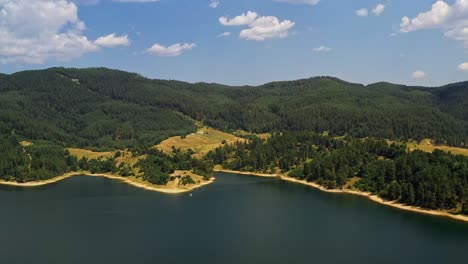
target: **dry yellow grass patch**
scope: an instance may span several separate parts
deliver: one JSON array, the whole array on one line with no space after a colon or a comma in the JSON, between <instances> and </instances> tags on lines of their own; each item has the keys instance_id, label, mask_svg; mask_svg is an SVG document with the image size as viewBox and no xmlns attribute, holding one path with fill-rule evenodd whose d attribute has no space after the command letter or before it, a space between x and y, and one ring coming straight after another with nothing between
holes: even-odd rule
<instances>
[{"instance_id":1,"label":"dry yellow grass patch","mask_svg":"<svg viewBox=\"0 0 468 264\"><path fill-rule=\"evenodd\" d=\"M125 151L121 151L122 155L120 157L116 158L116 163L117 168L122 163L123 163L130 166L135 174L135 175L139 175L139 168L134 168L134 167L138 161L147 157L145 156L134 156L131 152Z\"/></svg>"},{"instance_id":2,"label":"dry yellow grass patch","mask_svg":"<svg viewBox=\"0 0 468 264\"><path fill-rule=\"evenodd\" d=\"M89 150L84 149L72 148L68 148L68 150L72 156L74 156L78 159L85 157L88 159L97 159L101 158L105 159L114 157L117 151L111 152L97 152ZM146 156L133 156L132 152L121 150L117 150L121 152L121 156L115 159L116 161L116 166L119 167L121 163L128 165L132 168L135 174L138 175L139 171L138 168L133 168L136 163L142 159Z\"/></svg>"},{"instance_id":3,"label":"dry yellow grass patch","mask_svg":"<svg viewBox=\"0 0 468 264\"><path fill-rule=\"evenodd\" d=\"M271 138L271 134L269 133L261 133L263 134L252 133L242 130L238 130L233 133L237 136L248 136L253 135L258 137L262 139L267 139Z\"/></svg>"},{"instance_id":4,"label":"dry yellow grass patch","mask_svg":"<svg viewBox=\"0 0 468 264\"><path fill-rule=\"evenodd\" d=\"M127 164L133 167L138 161L146 157L144 156L132 156L134 155L130 152L126 151L121 151L122 155L120 157L116 158L117 166L119 166L121 162L122 163Z\"/></svg>"},{"instance_id":5,"label":"dry yellow grass patch","mask_svg":"<svg viewBox=\"0 0 468 264\"><path fill-rule=\"evenodd\" d=\"M416 142L410 142L407 144L410 150L410 151L419 150L427 152L432 152L437 149L440 150L447 152L451 152L453 154L459 154L463 155L468 156L468 149L463 148L453 147L442 145L434 145L431 141L430 139L425 139L418 143Z\"/></svg>"},{"instance_id":6,"label":"dry yellow grass patch","mask_svg":"<svg viewBox=\"0 0 468 264\"><path fill-rule=\"evenodd\" d=\"M349 179L347 183L343 186L343 189L354 189L354 185L362 178L356 177L352 177L354 178Z\"/></svg>"},{"instance_id":7,"label":"dry yellow grass patch","mask_svg":"<svg viewBox=\"0 0 468 264\"><path fill-rule=\"evenodd\" d=\"M201 127L197 132L186 136L185 138L178 136L172 137L162 142L156 146L158 149L166 153L170 153L172 151L172 147L179 148L183 151L191 149L195 152L194 157L201 157L209 152L209 151L221 146L223 141L227 144L231 144L237 141L245 142L245 139L240 138L230 134L211 128L205 127Z\"/></svg>"},{"instance_id":8,"label":"dry yellow grass patch","mask_svg":"<svg viewBox=\"0 0 468 264\"><path fill-rule=\"evenodd\" d=\"M28 141L21 141L19 142L21 146L25 147L29 147L29 146L33 145L33 143Z\"/></svg>"},{"instance_id":9,"label":"dry yellow grass patch","mask_svg":"<svg viewBox=\"0 0 468 264\"><path fill-rule=\"evenodd\" d=\"M198 175L191 172L192 171L181 170L177 170L173 173L169 175L172 176L178 177L173 181L169 181L167 185L165 186L170 187L176 188L179 187L190 187L199 183L203 182L204 180L203 176ZM196 183L194 184L189 184L185 185L185 186L180 183L181 178L185 176L190 176L193 180Z\"/></svg>"},{"instance_id":10,"label":"dry yellow grass patch","mask_svg":"<svg viewBox=\"0 0 468 264\"><path fill-rule=\"evenodd\" d=\"M68 148L67 150L69 151L71 155L76 157L79 159L83 159L81 158L86 157L87 159L91 159L108 158L114 157L114 152L95 152L90 150L74 148Z\"/></svg>"}]
</instances>

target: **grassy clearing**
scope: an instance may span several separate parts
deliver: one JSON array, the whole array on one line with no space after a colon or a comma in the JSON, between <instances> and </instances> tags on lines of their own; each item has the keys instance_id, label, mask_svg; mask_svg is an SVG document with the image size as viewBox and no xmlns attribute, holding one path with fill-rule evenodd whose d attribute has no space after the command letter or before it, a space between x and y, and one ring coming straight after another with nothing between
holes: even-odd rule
<instances>
[{"instance_id":1,"label":"grassy clearing","mask_svg":"<svg viewBox=\"0 0 468 264\"><path fill-rule=\"evenodd\" d=\"M442 145L434 145L431 141L430 139L425 139L420 142L411 142L407 143L407 145L410 150L410 151L419 150L427 152L432 152L437 149L440 150L447 152L451 152L453 154L459 154L463 155L468 156L468 149L462 148L453 147Z\"/></svg>"},{"instance_id":2,"label":"grassy clearing","mask_svg":"<svg viewBox=\"0 0 468 264\"><path fill-rule=\"evenodd\" d=\"M256 136L262 139L267 139L271 138L271 134L269 133L264 133L260 134L252 133L242 130L238 130L234 132L234 135L239 137L248 136Z\"/></svg>"},{"instance_id":3,"label":"grassy clearing","mask_svg":"<svg viewBox=\"0 0 468 264\"><path fill-rule=\"evenodd\" d=\"M130 152L126 151L122 151L121 150L122 154L120 157L116 158L117 166L119 166L121 162L122 163L130 165L132 168L139 160L144 158L144 156L132 156L134 155Z\"/></svg>"},{"instance_id":4,"label":"grassy clearing","mask_svg":"<svg viewBox=\"0 0 468 264\"><path fill-rule=\"evenodd\" d=\"M21 146L25 147L29 147L29 146L33 145L33 143L28 141L21 141L19 142Z\"/></svg>"},{"instance_id":5,"label":"grassy clearing","mask_svg":"<svg viewBox=\"0 0 468 264\"><path fill-rule=\"evenodd\" d=\"M104 159L111 158L115 157L115 153L118 151L110 152L97 152L89 150L84 149L72 148L68 148L68 150L72 156L75 156L78 160L84 157L88 159L97 159L101 158ZM144 158L144 156L134 156L130 151L124 151L120 150L122 155L116 158L116 166L119 167L121 163L129 165L137 176L139 173L139 169L133 167L139 160Z\"/></svg>"},{"instance_id":6,"label":"grassy clearing","mask_svg":"<svg viewBox=\"0 0 468 264\"><path fill-rule=\"evenodd\" d=\"M359 177L354 177L350 179L349 179L347 183L343 186L343 189L347 189L356 190L355 185L360 179Z\"/></svg>"},{"instance_id":7,"label":"grassy clearing","mask_svg":"<svg viewBox=\"0 0 468 264\"><path fill-rule=\"evenodd\" d=\"M86 157L87 159L91 159L108 158L114 157L114 152L95 152L90 150L74 148L68 148L67 150L69 151L71 155L76 157L79 159L83 159L81 158Z\"/></svg>"},{"instance_id":8,"label":"grassy clearing","mask_svg":"<svg viewBox=\"0 0 468 264\"><path fill-rule=\"evenodd\" d=\"M449 152L456 155L463 155L468 156L468 149L464 148L453 147L444 145L435 145L432 141L431 139L424 139L419 142L415 141L405 142L389 140L386 140L388 144L393 144L391 143L400 144L406 144L406 145L409 150L409 151L413 151L418 150L431 153L437 149L437 150L441 150L445 152Z\"/></svg>"},{"instance_id":9,"label":"grassy clearing","mask_svg":"<svg viewBox=\"0 0 468 264\"><path fill-rule=\"evenodd\" d=\"M166 153L170 153L172 151L172 147L179 148L183 151L186 151L190 149L195 152L194 157L198 158L203 156L212 150L224 144L231 144L237 141L245 141L245 139L240 138L230 134L211 128L205 127L201 127L197 132L183 137L180 136L172 137L162 142L156 146L158 149Z\"/></svg>"}]
</instances>

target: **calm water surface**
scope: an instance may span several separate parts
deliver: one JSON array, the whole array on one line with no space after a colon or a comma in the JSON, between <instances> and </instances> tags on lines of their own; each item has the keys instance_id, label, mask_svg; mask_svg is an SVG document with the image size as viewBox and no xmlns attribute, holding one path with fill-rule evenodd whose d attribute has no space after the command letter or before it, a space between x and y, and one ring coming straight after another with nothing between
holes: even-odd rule
<instances>
[{"instance_id":1,"label":"calm water surface","mask_svg":"<svg viewBox=\"0 0 468 264\"><path fill-rule=\"evenodd\" d=\"M213 184L194 191L191 197L187 194L169 195L142 190L113 180L83 176L71 178L52 185L31 189L0 187L0 264L32 263L37 264L64 263L185 263L266 263L270 264L285 263L468 263L468 223L442 218L416 214L378 205L361 197L325 193L303 186L278 180L228 174L217 174L217 181Z\"/></svg>"}]
</instances>

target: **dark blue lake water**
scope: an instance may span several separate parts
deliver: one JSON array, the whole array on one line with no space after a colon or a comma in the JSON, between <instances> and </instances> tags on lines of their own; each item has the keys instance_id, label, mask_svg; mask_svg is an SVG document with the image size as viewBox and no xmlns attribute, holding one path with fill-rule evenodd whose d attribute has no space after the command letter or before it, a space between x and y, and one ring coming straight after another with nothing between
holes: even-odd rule
<instances>
[{"instance_id":1,"label":"dark blue lake water","mask_svg":"<svg viewBox=\"0 0 468 264\"><path fill-rule=\"evenodd\" d=\"M45 264L104 263L200 263L204 264L217 263L360 263L466 263L468 259L468 224L449 219L417 214L383 206L361 197L326 193L304 186L273 179L218 173L214 184L193 191L192 194L170 195L138 189L120 182L101 178L81 176L68 179L51 185L35 188L16 188L0 186L0 263L10 264L23 263Z\"/></svg>"}]
</instances>

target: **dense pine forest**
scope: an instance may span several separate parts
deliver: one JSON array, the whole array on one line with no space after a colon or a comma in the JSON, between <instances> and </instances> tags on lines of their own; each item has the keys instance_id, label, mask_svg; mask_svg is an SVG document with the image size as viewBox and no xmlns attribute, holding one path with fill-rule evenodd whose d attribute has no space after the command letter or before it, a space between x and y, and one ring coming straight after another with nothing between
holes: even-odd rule
<instances>
[{"instance_id":1,"label":"dense pine forest","mask_svg":"<svg viewBox=\"0 0 468 264\"><path fill-rule=\"evenodd\" d=\"M2 152L0 155L0 179L9 181L26 182L34 180L46 180L54 177L59 176L76 168L77 160L69 155L69 153L62 148L56 145L47 143L43 144L33 145L27 147L23 147L15 136L10 136L6 137L0 137L0 148Z\"/></svg>"},{"instance_id":2,"label":"dense pine forest","mask_svg":"<svg viewBox=\"0 0 468 264\"><path fill-rule=\"evenodd\" d=\"M363 139L356 139L349 137L339 138L321 135L310 132L287 132L274 134L269 140L255 138L247 142L239 142L233 145L227 145L216 149L208 154L206 158L217 164L221 164L227 169L244 171L273 173L280 172L299 179L317 183L330 189L341 188L350 182L359 190L371 192L389 200L396 200L402 203L430 209L447 209L456 210L468 214L468 157L460 155L454 155L439 150L429 153L418 151L408 152L404 144L388 144L385 140Z\"/></svg>"},{"instance_id":3,"label":"dense pine forest","mask_svg":"<svg viewBox=\"0 0 468 264\"><path fill-rule=\"evenodd\" d=\"M51 68L46 70L22 72L0 76L0 134L8 135L13 131L19 136L29 140L45 140L78 147L92 147L101 149L149 147L172 135L182 135L195 131L194 120L202 121L207 125L226 131L241 129L251 132L296 131L308 130L321 133L325 131L336 136L350 135L358 138L369 137L401 140L431 138L437 142L455 146L466 146L468 139L468 83L461 83L435 88L411 87L386 83L378 83L367 86L345 82L332 77L319 77L295 81L271 83L256 87L233 87L216 84L198 83L194 84L175 81L151 80L136 74L102 68L80 69Z\"/></svg>"}]
</instances>

